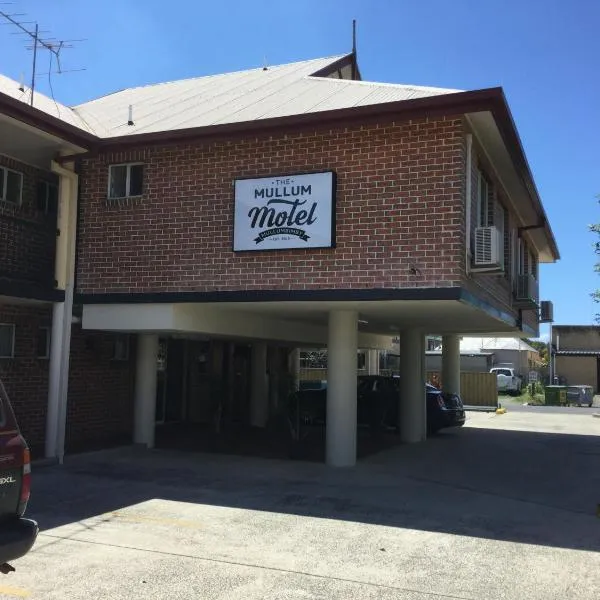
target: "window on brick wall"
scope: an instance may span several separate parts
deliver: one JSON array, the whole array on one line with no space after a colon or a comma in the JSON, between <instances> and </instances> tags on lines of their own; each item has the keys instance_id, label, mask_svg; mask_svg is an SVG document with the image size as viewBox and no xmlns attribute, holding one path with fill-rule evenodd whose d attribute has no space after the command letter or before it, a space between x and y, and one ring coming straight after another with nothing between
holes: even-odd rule
<instances>
[{"instance_id":1,"label":"window on brick wall","mask_svg":"<svg viewBox=\"0 0 600 600\"><path fill-rule=\"evenodd\" d=\"M499 255L502 269L508 264L506 247L507 243L505 231L508 229L508 213L500 201L498 201L496 190L490 179L483 170L479 169L478 174L477 218L477 227L495 227L499 233Z\"/></svg>"},{"instance_id":2,"label":"window on brick wall","mask_svg":"<svg viewBox=\"0 0 600 600\"><path fill-rule=\"evenodd\" d=\"M131 163L127 164L111 165L109 169L108 198L114 199L141 196L143 192L143 182L144 164Z\"/></svg>"},{"instance_id":3,"label":"window on brick wall","mask_svg":"<svg viewBox=\"0 0 600 600\"><path fill-rule=\"evenodd\" d=\"M20 205L22 201L23 179L23 174L17 171L12 170L5 167L0 167L0 200L6 202L16 205Z\"/></svg>"},{"instance_id":4,"label":"window on brick wall","mask_svg":"<svg viewBox=\"0 0 600 600\"><path fill-rule=\"evenodd\" d=\"M0 358L14 358L15 342L15 324L0 324Z\"/></svg>"},{"instance_id":5,"label":"window on brick wall","mask_svg":"<svg viewBox=\"0 0 600 600\"><path fill-rule=\"evenodd\" d=\"M113 343L113 354L112 359L118 361L127 361L129 358L129 335L125 334L115 336Z\"/></svg>"},{"instance_id":6,"label":"window on brick wall","mask_svg":"<svg viewBox=\"0 0 600 600\"><path fill-rule=\"evenodd\" d=\"M56 214L58 206L58 186L52 183L41 181L38 183L37 196L37 209L47 214Z\"/></svg>"},{"instance_id":7,"label":"window on brick wall","mask_svg":"<svg viewBox=\"0 0 600 600\"><path fill-rule=\"evenodd\" d=\"M50 353L50 339L51 335L50 331L50 327L46 326L38 327L37 344L37 357L40 359L49 359Z\"/></svg>"}]
</instances>

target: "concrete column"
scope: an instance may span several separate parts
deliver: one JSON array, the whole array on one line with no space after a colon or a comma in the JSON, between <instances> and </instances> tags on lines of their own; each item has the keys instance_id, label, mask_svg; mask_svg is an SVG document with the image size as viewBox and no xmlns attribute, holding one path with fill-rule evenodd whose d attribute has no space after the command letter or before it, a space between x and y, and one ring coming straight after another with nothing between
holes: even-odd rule
<instances>
[{"instance_id":1,"label":"concrete column","mask_svg":"<svg viewBox=\"0 0 600 600\"><path fill-rule=\"evenodd\" d=\"M460 395L460 336L456 335L444 335L442 341L442 388L446 392Z\"/></svg>"},{"instance_id":2,"label":"concrete column","mask_svg":"<svg viewBox=\"0 0 600 600\"><path fill-rule=\"evenodd\" d=\"M399 412L401 440L406 443L413 443L422 441L426 439L426 407L425 384L423 372L424 352L424 334L418 330L410 329L401 332L400 341L400 408Z\"/></svg>"},{"instance_id":3,"label":"concrete column","mask_svg":"<svg viewBox=\"0 0 600 600\"><path fill-rule=\"evenodd\" d=\"M157 376L157 365L159 346L158 334L138 334L135 391L134 424L134 443L146 445L149 449L154 447L156 408Z\"/></svg>"},{"instance_id":4,"label":"concrete column","mask_svg":"<svg viewBox=\"0 0 600 600\"><path fill-rule=\"evenodd\" d=\"M265 427L267 423L269 412L269 390L267 372L267 344L264 342L257 342L252 344L251 351L251 390L250 423L252 427Z\"/></svg>"},{"instance_id":5,"label":"concrete column","mask_svg":"<svg viewBox=\"0 0 600 600\"><path fill-rule=\"evenodd\" d=\"M53 303L53 310L51 334L49 365L49 381L48 400L46 420L45 449L45 454L46 458L54 458L57 454L56 443L57 445L57 435L58 421L60 409L60 392L62 353L65 309L64 311L64 302Z\"/></svg>"},{"instance_id":6,"label":"concrete column","mask_svg":"<svg viewBox=\"0 0 600 600\"><path fill-rule=\"evenodd\" d=\"M379 351L374 349L369 349L367 352L367 371L369 375L379 375Z\"/></svg>"},{"instance_id":7,"label":"concrete column","mask_svg":"<svg viewBox=\"0 0 600 600\"><path fill-rule=\"evenodd\" d=\"M350 310L334 310L329 313L328 344L328 372L326 442L326 461L328 465L337 467L354 466L356 461L357 405L357 351L358 329L358 312Z\"/></svg>"}]
</instances>

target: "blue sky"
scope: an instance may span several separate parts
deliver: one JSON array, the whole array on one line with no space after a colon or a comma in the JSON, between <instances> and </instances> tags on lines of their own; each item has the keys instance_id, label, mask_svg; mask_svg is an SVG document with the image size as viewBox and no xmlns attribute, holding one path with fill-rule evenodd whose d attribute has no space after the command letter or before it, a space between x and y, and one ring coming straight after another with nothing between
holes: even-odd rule
<instances>
[{"instance_id":1,"label":"blue sky","mask_svg":"<svg viewBox=\"0 0 600 600\"><path fill-rule=\"evenodd\" d=\"M86 71L52 76L56 98L69 105L128 86L261 66L265 60L272 64L349 52L351 48L351 19L357 18L359 62L364 79L470 89L503 85L562 254L560 263L541 267L541 298L554 300L556 323L590 324L599 308L588 295L600 282L594 271L593 236L586 231L589 223L600 219L600 208L595 197L600 191L599 145L600 121L600 79L597 72L600 53L600 3L589 0L427 0L403 2L396 0L223 0L212 2L192 0L104 0L97 2L74 0L12 0L13 5L0 8L25 13L56 39L87 39L64 53L64 69L86 67ZM10 35L11 27L0 27L0 72L17 79L24 73L29 80L32 60L19 36ZM40 72L47 72L48 54L40 53ZM41 92L49 93L45 74L36 82Z\"/></svg>"}]
</instances>

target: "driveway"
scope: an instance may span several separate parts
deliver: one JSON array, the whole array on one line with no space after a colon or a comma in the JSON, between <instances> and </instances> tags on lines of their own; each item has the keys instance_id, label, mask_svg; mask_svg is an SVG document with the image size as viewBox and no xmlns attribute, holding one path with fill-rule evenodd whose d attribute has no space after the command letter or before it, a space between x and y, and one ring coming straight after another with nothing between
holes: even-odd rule
<instances>
[{"instance_id":1,"label":"driveway","mask_svg":"<svg viewBox=\"0 0 600 600\"><path fill-rule=\"evenodd\" d=\"M166 451L117 450L70 457L63 467L36 468L30 514L38 519L43 530L33 552L14 563L18 571L0 580L0 598L25 597L45 599L252 599L389 599L430 600L445 598L478 599L596 599L600 585L600 520L595 514L600 497L600 419L577 415L571 427L563 415L547 415L542 425L535 413L502 415L470 413L468 428L444 433L421 445L403 446L369 457L352 470L331 470L321 464Z\"/></svg>"}]
</instances>

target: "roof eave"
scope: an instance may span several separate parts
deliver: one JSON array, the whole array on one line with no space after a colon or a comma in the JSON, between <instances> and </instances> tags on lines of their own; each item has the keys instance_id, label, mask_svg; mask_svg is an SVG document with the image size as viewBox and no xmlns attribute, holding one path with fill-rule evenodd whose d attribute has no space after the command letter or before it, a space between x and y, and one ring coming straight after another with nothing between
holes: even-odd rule
<instances>
[{"instance_id":1,"label":"roof eave","mask_svg":"<svg viewBox=\"0 0 600 600\"><path fill-rule=\"evenodd\" d=\"M512 160L522 179L529 193L531 199L539 216L540 223L543 227L549 246L554 261L559 260L560 255L555 237L551 228L531 171L519 134L502 88L495 88L499 92L493 103L492 113L505 144L511 155Z\"/></svg>"},{"instance_id":2,"label":"roof eave","mask_svg":"<svg viewBox=\"0 0 600 600\"><path fill-rule=\"evenodd\" d=\"M90 149L99 143L100 138L82 129L61 120L38 109L0 92L0 112L12 118L85 149Z\"/></svg>"}]
</instances>

